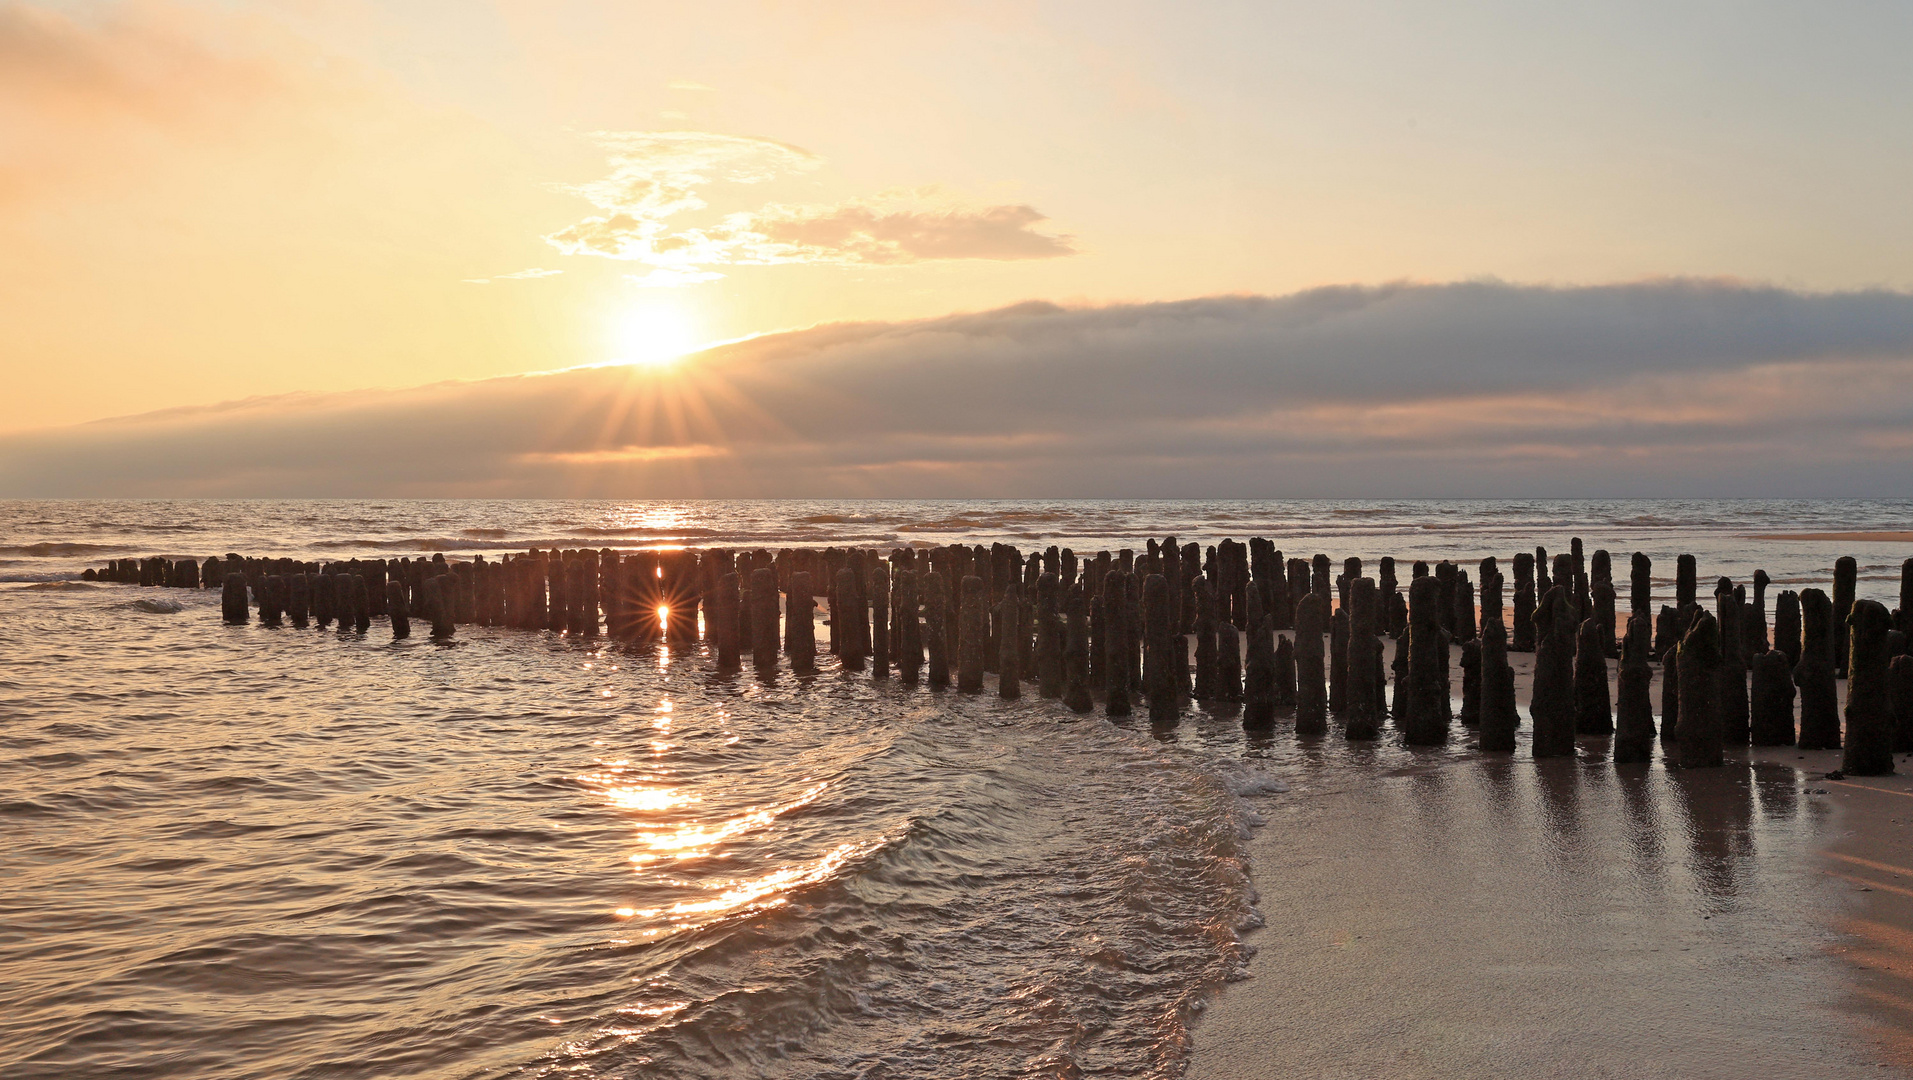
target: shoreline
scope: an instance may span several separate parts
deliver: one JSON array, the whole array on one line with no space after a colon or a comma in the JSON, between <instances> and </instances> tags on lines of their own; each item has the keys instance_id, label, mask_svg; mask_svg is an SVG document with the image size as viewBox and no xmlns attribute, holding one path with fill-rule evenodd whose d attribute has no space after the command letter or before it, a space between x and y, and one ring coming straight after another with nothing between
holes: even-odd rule
<instances>
[{"instance_id":1,"label":"shoreline","mask_svg":"<svg viewBox=\"0 0 1913 1080\"><path fill-rule=\"evenodd\" d=\"M1913 1068L1913 766L1903 755L1898 776L1826 781L1842 753L1781 747L1731 747L1724 767L1681 772L1655 762L1617 767L1608 760L1611 736L1581 736L1579 757L1533 761L1524 745L1532 727L1523 719L1523 748L1513 755L1466 754L1376 773L1319 764L1279 774L1292 791L1250 800L1267 821L1243 844L1264 925L1242 935L1255 950L1243 980L1223 987L1193 1023L1187 1075L1194 1080L1303 1076L1416 1078L1489 1076L1744 1077L1752 1070L1785 1076L1879 1076L1881 1067ZM1533 654L1511 654L1522 707L1527 707ZM1346 741L1336 725L1316 742ZM1452 739L1466 744L1474 733L1457 725Z\"/></svg>"}]
</instances>

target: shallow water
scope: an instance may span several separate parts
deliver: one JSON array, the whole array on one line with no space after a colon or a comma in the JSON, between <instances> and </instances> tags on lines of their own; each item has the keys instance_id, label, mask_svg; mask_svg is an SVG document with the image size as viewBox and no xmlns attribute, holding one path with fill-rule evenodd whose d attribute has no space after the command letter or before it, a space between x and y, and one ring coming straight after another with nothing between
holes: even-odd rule
<instances>
[{"instance_id":1,"label":"shallow water","mask_svg":"<svg viewBox=\"0 0 1913 1080\"><path fill-rule=\"evenodd\" d=\"M1283 823L1299 797L1231 793L1379 782L1425 767L1451 771L1458 791L1491 790L1461 740L1439 751L1244 736L1233 713L1196 710L1169 735L1067 715L1054 703L932 693L825 668L816 678L717 678L701 652L577 643L543 633L461 627L455 643L219 624L216 594L58 583L107 557L241 553L329 558L521 549L528 544L1065 543L1087 552L1173 531L1188 541L1267 534L1296 554L1477 558L1584 535L1590 548L1700 553L1702 571L1826 583L1835 554L1861 556L1862 594L1892 601L1904 546L1745 540L1754 531L1901 530L1908 504L552 503L10 502L0 508L0 739L0 1076L278 1077L1179 1075L1191 1016L1247 955L1238 931L1259 922L1244 864L1245 825L1260 811ZM1529 767L1510 789L1527 810L1515 858L1547 861L1569 840ZM1399 799L1348 804L1371 833L1415 827ZM1619 796L1607 773L1574 786L1582 814ZM1688 859L1668 832L1662 860L1673 875ZM1282 867L1257 867L1265 899Z\"/></svg>"}]
</instances>

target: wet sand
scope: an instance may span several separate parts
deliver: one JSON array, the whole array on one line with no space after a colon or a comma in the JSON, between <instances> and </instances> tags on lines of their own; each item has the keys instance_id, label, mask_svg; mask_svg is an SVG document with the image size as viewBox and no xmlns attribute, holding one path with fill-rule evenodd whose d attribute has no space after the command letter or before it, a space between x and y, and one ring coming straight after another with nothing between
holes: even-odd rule
<instances>
[{"instance_id":1,"label":"wet sand","mask_svg":"<svg viewBox=\"0 0 1913 1080\"><path fill-rule=\"evenodd\" d=\"M1608 762L1609 738L1583 738L1579 760L1533 761L1524 745L1515 755L1450 758L1383 772L1331 767L1284 775L1293 791L1255 800L1270 820L1247 844L1265 927L1246 936L1257 949L1247 979L1225 988L1195 1030L1192 1079L1274 1077L1830 1077L1898 1075L1913 1065L1913 777L1826 781L1840 754L1779 748L1734 751L1724 768L1688 771ZM1532 655L1514 653L1524 705Z\"/></svg>"},{"instance_id":2,"label":"wet sand","mask_svg":"<svg viewBox=\"0 0 1913 1080\"><path fill-rule=\"evenodd\" d=\"M1849 541L1865 543L1886 543L1913 542L1913 531L1861 531L1855 532L1764 533L1744 535L1742 539L1794 541Z\"/></svg>"}]
</instances>

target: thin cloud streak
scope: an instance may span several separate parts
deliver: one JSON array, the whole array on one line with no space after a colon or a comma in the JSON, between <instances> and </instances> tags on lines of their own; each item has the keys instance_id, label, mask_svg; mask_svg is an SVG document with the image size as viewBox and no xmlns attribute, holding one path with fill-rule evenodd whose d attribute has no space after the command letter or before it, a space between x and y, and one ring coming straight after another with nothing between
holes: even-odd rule
<instances>
[{"instance_id":1,"label":"thin cloud streak","mask_svg":"<svg viewBox=\"0 0 1913 1080\"><path fill-rule=\"evenodd\" d=\"M1035 304L916 322L837 324L732 343L665 369L601 367L394 391L301 395L186 409L0 438L0 492L10 495L505 496L1310 496L1913 495L1901 450L1913 425L1913 296L1884 292L1811 294L1725 282L1679 280L1569 290L1487 283L1322 289L1283 297L1218 297L1175 303L1079 308Z\"/></svg>"}]
</instances>

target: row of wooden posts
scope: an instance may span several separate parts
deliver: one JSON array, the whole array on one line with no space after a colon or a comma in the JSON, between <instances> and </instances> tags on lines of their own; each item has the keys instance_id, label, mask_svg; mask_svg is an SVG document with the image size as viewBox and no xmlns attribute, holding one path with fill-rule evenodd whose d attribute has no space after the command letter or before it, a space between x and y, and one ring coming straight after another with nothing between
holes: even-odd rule
<instances>
[{"instance_id":1,"label":"row of wooden posts","mask_svg":"<svg viewBox=\"0 0 1913 1080\"><path fill-rule=\"evenodd\" d=\"M1408 745L1443 744L1458 719L1488 752L1512 752L1520 722L1510 652L1534 652L1531 752L1538 758L1575 754L1577 735L1612 735L1616 763L1648 761L1656 737L1681 767L1721 764L1726 745L1783 745L1844 750L1844 770L1858 775L1892 772L1892 753L1913 751L1913 558L1903 565L1899 609L1855 599L1855 560L1837 560L1831 596L1817 588L1778 592L1769 634L1763 570L1747 585L1718 578L1712 612L1701 604L1695 557L1677 558L1675 602L1650 615L1651 560L1632 555L1628 616L1621 624L1608 551L1516 554L1511 619L1502 604L1506 584L1495 556L1480 560L1477 579L1453 562L1414 563L1405 593L1391 557L1369 578L1360 559L1290 559L1262 538L1212 546L1150 541L1146 550L1082 557L1057 547L1026 554L1009 545L894 549L535 550L497 560L400 559L311 564L287 559L117 560L88 578L190 588L221 586L225 620L305 627L309 620L364 631L380 616L403 638L415 612L447 639L459 623L558 631L617 640L692 643L703 633L719 671L776 672L780 654L797 674L816 671L815 602L829 603L829 648L844 669L916 683L980 693L990 672L1002 697L1020 697L1024 680L1073 709L1127 716L1139 702L1155 724L1174 724L1188 701L1239 703L1248 728L1271 728L1279 710L1292 710L1298 735L1324 735L1334 714L1350 740L1377 739L1387 718ZM1457 718L1450 693L1452 646L1459 643L1463 693ZM1659 725L1651 701L1654 661L1663 667ZM1607 661L1619 658L1618 694L1610 702ZM1844 732L1835 682L1849 678ZM1397 642L1391 671L1384 669L1384 638Z\"/></svg>"}]
</instances>

